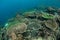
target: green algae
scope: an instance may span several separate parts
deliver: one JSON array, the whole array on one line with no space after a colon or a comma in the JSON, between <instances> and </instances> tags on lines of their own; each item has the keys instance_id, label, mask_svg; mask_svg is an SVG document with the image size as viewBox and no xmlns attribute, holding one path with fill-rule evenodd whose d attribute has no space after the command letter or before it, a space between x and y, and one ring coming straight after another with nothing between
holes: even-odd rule
<instances>
[{"instance_id":1,"label":"green algae","mask_svg":"<svg viewBox=\"0 0 60 40\"><path fill-rule=\"evenodd\" d=\"M48 13L42 11L42 17L47 19L51 19L55 18L55 16Z\"/></svg>"},{"instance_id":2,"label":"green algae","mask_svg":"<svg viewBox=\"0 0 60 40\"><path fill-rule=\"evenodd\" d=\"M43 14L42 17L49 19L53 19L55 17L48 14Z\"/></svg>"}]
</instances>

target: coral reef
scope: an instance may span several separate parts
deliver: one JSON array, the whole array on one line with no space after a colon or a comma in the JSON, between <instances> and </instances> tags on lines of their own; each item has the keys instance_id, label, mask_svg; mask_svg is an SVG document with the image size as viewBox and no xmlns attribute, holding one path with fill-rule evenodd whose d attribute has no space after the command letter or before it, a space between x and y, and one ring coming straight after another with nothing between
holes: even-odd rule
<instances>
[{"instance_id":1,"label":"coral reef","mask_svg":"<svg viewBox=\"0 0 60 40\"><path fill-rule=\"evenodd\" d=\"M44 10L35 10L24 12L21 16L18 12L15 17L12 18L7 21L2 29L0 27L0 40L58 40L60 38L59 34L60 36L60 24L59 26L60 22L60 15L58 15L59 11L57 8L57 10L51 7L48 7L47 10L43 11ZM54 14L53 15L53 13L54 13Z\"/></svg>"}]
</instances>

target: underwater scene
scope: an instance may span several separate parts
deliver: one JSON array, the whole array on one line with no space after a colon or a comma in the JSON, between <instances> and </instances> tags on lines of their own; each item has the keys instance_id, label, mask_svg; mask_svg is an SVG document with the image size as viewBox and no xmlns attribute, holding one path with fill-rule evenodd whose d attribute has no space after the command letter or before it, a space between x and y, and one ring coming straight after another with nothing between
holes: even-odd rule
<instances>
[{"instance_id":1,"label":"underwater scene","mask_svg":"<svg viewBox=\"0 0 60 40\"><path fill-rule=\"evenodd\" d=\"M60 0L0 0L0 40L59 40L60 38Z\"/></svg>"}]
</instances>

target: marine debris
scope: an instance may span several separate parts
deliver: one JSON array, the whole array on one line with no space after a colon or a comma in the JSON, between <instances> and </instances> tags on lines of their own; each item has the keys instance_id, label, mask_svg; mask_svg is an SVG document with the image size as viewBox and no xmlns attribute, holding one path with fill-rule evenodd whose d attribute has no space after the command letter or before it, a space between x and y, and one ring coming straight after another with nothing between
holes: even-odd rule
<instances>
[{"instance_id":1,"label":"marine debris","mask_svg":"<svg viewBox=\"0 0 60 40\"><path fill-rule=\"evenodd\" d=\"M48 7L46 11L40 10L35 10L29 11L22 13L22 15L19 14L19 13L14 17L10 19L7 21L2 29L0 27L0 40L59 40L60 36L59 37L60 33L60 15L58 15L58 13L55 8L54 10L52 7L49 7L49 9ZM53 14L54 11L55 14ZM57 13L58 16L56 16Z\"/></svg>"}]
</instances>

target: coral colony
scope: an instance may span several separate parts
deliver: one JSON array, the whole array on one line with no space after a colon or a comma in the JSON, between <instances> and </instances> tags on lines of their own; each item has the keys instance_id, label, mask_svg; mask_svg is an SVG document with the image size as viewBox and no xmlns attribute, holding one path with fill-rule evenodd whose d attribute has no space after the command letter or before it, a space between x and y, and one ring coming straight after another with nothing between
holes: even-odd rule
<instances>
[{"instance_id":1,"label":"coral colony","mask_svg":"<svg viewBox=\"0 0 60 40\"><path fill-rule=\"evenodd\" d=\"M27 11L22 13L22 14L21 16L18 12L16 16L8 20L7 24L6 22L3 28L0 28L0 40L59 40L60 38L60 9L59 8L55 9L51 7L49 7L43 10L39 10L35 9L31 11Z\"/></svg>"}]
</instances>

